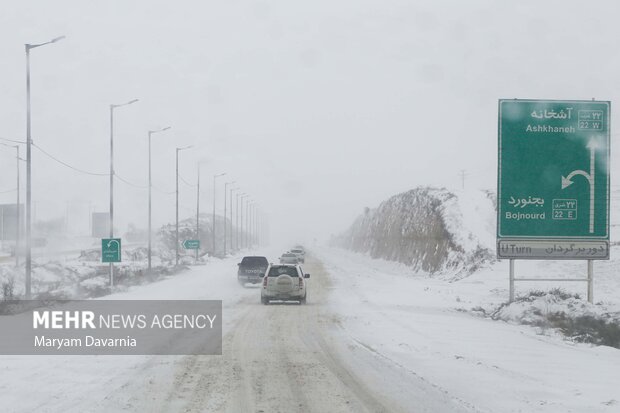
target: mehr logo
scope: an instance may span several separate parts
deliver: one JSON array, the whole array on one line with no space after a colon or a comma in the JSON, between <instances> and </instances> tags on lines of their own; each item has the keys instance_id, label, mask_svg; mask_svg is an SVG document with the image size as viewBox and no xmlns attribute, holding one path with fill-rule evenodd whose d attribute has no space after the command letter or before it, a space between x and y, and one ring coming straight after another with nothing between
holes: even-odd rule
<instances>
[{"instance_id":1,"label":"mehr logo","mask_svg":"<svg viewBox=\"0 0 620 413\"><path fill-rule=\"evenodd\" d=\"M67 329L71 328L82 329L89 328L94 329L96 328L94 323L95 315L93 311L33 311L33 328L36 329L40 327L47 329Z\"/></svg>"}]
</instances>

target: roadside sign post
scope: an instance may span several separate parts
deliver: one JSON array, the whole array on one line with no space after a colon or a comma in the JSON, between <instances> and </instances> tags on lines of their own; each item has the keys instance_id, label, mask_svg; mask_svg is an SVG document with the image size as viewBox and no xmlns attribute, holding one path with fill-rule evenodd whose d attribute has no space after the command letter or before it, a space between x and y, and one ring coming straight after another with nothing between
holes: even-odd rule
<instances>
[{"instance_id":1,"label":"roadside sign post","mask_svg":"<svg viewBox=\"0 0 620 413\"><path fill-rule=\"evenodd\" d=\"M182 244L184 249L187 249L192 250L190 249L198 250L200 247L200 240L191 240L187 239L189 240L184 240Z\"/></svg>"},{"instance_id":2,"label":"roadside sign post","mask_svg":"<svg viewBox=\"0 0 620 413\"><path fill-rule=\"evenodd\" d=\"M609 259L609 225L610 101L569 101L501 99L499 103L498 158L497 257L510 259L510 301L514 301L514 282L538 280L514 277L514 260L521 259L564 260L588 260L588 279L555 279L559 281L588 281L588 302L593 300L593 259Z\"/></svg>"},{"instance_id":3,"label":"roadside sign post","mask_svg":"<svg viewBox=\"0 0 620 413\"><path fill-rule=\"evenodd\" d=\"M102 253L101 255L103 263L108 263L121 262L121 238L102 238ZM114 285L113 272L110 272L110 284L111 288Z\"/></svg>"},{"instance_id":4,"label":"roadside sign post","mask_svg":"<svg viewBox=\"0 0 620 413\"><path fill-rule=\"evenodd\" d=\"M103 238L102 241L102 262L105 263L121 262L121 238Z\"/></svg>"},{"instance_id":5,"label":"roadside sign post","mask_svg":"<svg viewBox=\"0 0 620 413\"><path fill-rule=\"evenodd\" d=\"M200 240L198 239L195 240L187 239L183 241L182 245L184 249L188 250L192 250L192 249L196 251L195 256L195 265L199 264L198 263L198 257L200 246Z\"/></svg>"}]
</instances>

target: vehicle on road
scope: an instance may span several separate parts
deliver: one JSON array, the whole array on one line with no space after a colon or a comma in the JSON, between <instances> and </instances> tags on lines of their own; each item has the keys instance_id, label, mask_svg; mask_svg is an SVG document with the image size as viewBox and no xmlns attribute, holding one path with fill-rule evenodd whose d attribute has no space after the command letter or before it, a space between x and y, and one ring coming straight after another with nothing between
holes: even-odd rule
<instances>
[{"instance_id":1,"label":"vehicle on road","mask_svg":"<svg viewBox=\"0 0 620 413\"><path fill-rule=\"evenodd\" d=\"M263 256L244 256L238 266L238 270L237 275L238 281L241 285L245 285L247 283L257 284L261 282L269 265L267 258Z\"/></svg>"},{"instance_id":2,"label":"vehicle on road","mask_svg":"<svg viewBox=\"0 0 620 413\"><path fill-rule=\"evenodd\" d=\"M299 263L299 259L298 255L290 252L289 252L282 254L282 255L279 260L281 265L282 264L297 264Z\"/></svg>"},{"instance_id":3,"label":"vehicle on road","mask_svg":"<svg viewBox=\"0 0 620 413\"><path fill-rule=\"evenodd\" d=\"M290 253L297 255L298 259L299 262L304 263L305 263L305 250L302 248L294 248L290 250Z\"/></svg>"},{"instance_id":4,"label":"vehicle on road","mask_svg":"<svg viewBox=\"0 0 620 413\"><path fill-rule=\"evenodd\" d=\"M306 304L306 299L307 295L306 288L306 281L310 276L310 274L304 273L300 265L280 264L270 264L263 279L263 286L261 292L261 302L266 305L272 300L293 301L299 301L300 304Z\"/></svg>"}]
</instances>

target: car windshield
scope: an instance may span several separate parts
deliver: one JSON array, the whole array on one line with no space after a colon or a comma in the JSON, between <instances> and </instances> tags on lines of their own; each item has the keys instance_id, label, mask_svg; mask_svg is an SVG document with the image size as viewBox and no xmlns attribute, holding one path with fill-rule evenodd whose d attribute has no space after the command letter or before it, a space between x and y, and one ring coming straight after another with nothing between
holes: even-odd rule
<instances>
[{"instance_id":1,"label":"car windshield","mask_svg":"<svg viewBox=\"0 0 620 413\"><path fill-rule=\"evenodd\" d=\"M292 277L298 277L297 268L293 266L273 266L269 271L268 276L271 277L277 277L284 274L288 275Z\"/></svg>"},{"instance_id":2,"label":"car windshield","mask_svg":"<svg viewBox=\"0 0 620 413\"><path fill-rule=\"evenodd\" d=\"M260 257L256 256L258 257L244 257L241 262L242 267L243 266L267 266L268 264L268 260L264 257Z\"/></svg>"},{"instance_id":3,"label":"car windshield","mask_svg":"<svg viewBox=\"0 0 620 413\"><path fill-rule=\"evenodd\" d=\"M296 258L296 255L291 253L286 253L288 254L283 254L282 257L285 258Z\"/></svg>"}]
</instances>

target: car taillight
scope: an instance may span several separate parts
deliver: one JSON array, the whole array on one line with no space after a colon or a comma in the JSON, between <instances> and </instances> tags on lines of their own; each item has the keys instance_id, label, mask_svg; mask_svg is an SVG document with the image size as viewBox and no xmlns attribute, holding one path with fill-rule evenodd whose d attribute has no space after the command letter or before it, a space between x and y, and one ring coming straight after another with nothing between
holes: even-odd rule
<instances>
[{"instance_id":1,"label":"car taillight","mask_svg":"<svg viewBox=\"0 0 620 413\"><path fill-rule=\"evenodd\" d=\"M266 288L267 286L268 278L266 275L263 280L263 288Z\"/></svg>"},{"instance_id":2,"label":"car taillight","mask_svg":"<svg viewBox=\"0 0 620 413\"><path fill-rule=\"evenodd\" d=\"M301 277L299 277L299 288L302 288L303 286L303 278Z\"/></svg>"}]
</instances>

